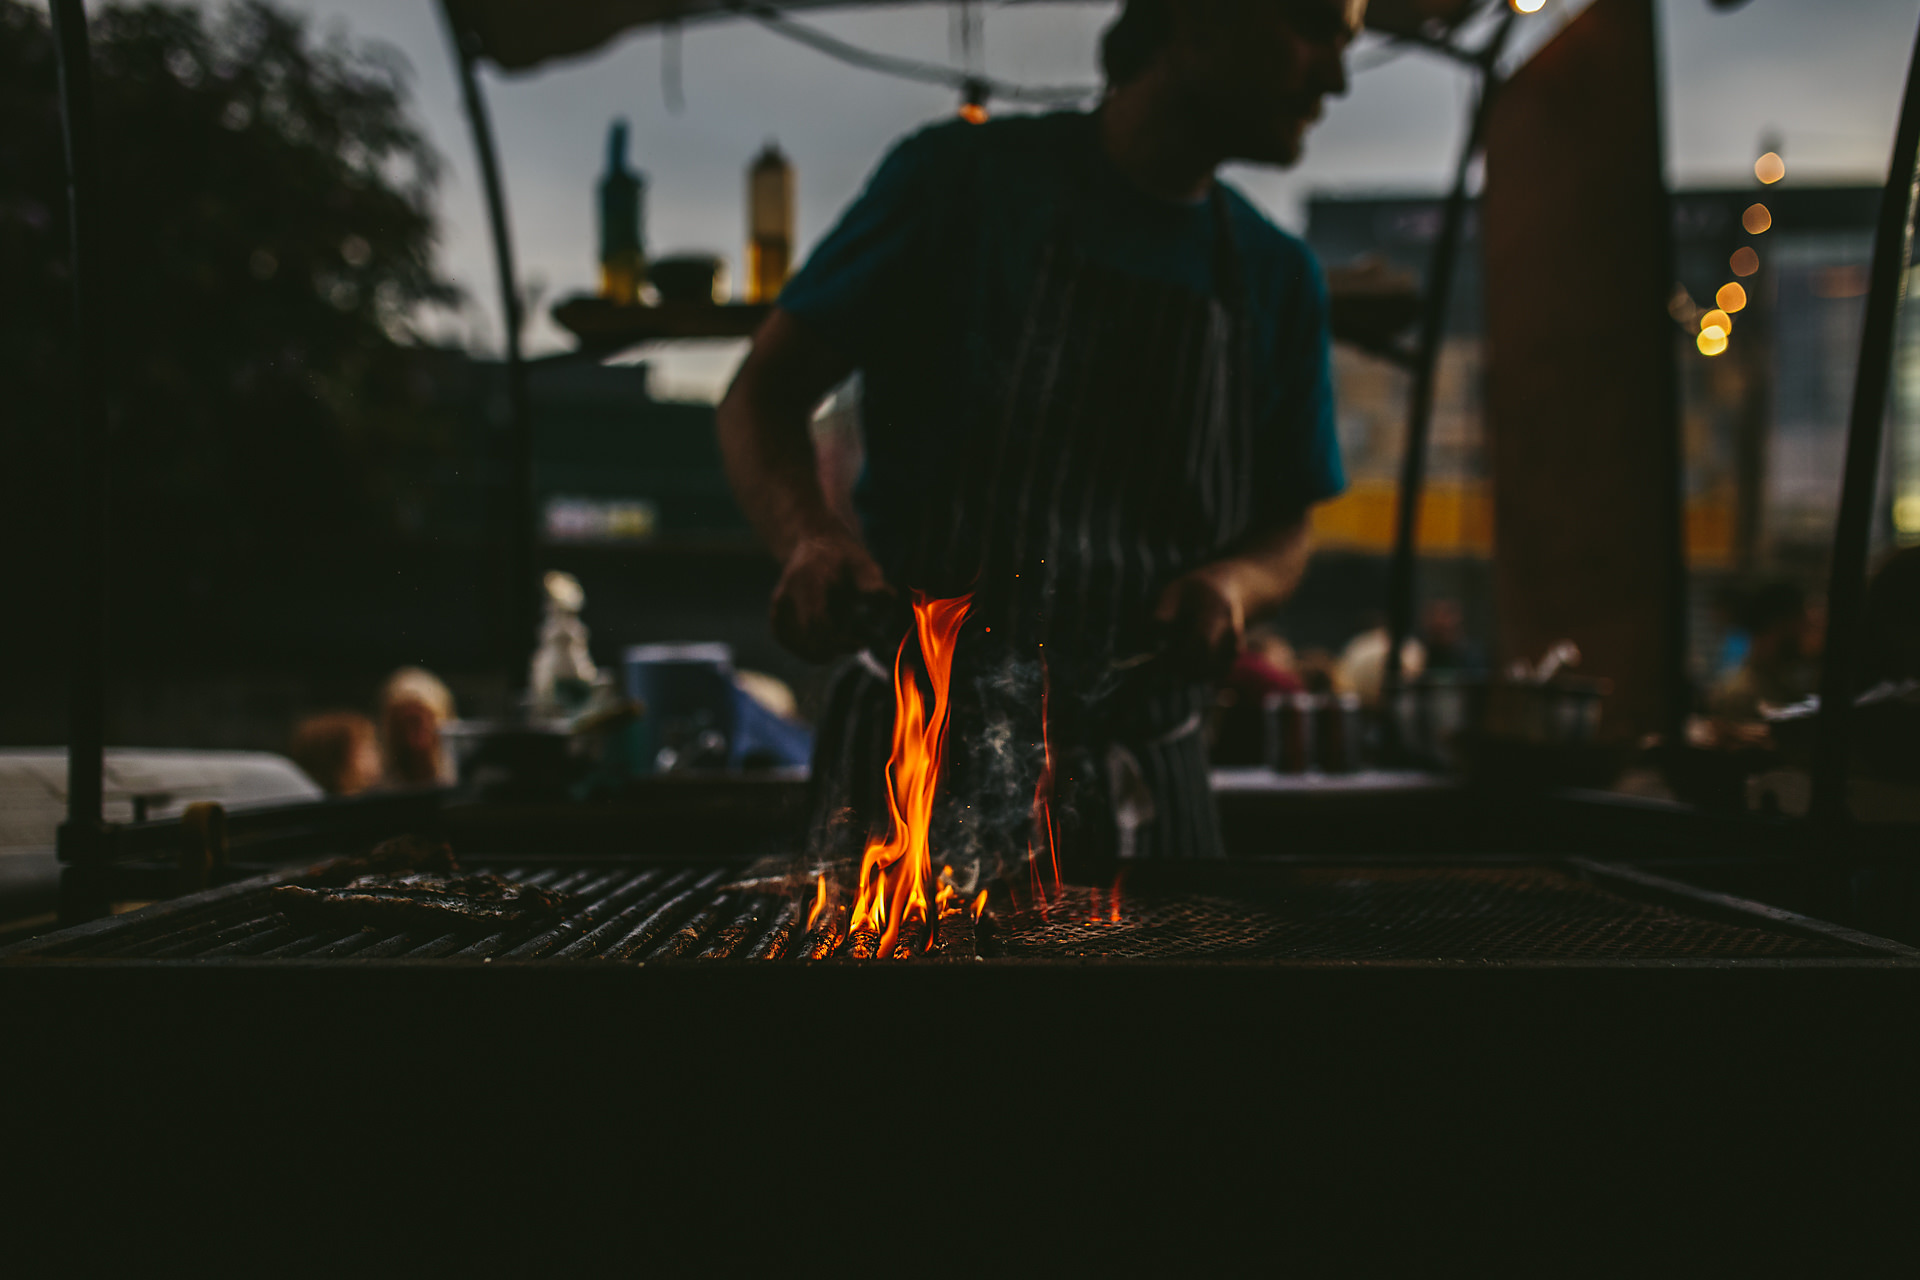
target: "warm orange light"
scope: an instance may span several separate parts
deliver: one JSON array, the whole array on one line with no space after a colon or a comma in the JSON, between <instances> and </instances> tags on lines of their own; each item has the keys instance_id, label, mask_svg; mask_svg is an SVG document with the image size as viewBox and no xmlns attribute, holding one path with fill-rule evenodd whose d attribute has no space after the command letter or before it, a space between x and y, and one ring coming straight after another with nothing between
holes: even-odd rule
<instances>
[{"instance_id":1,"label":"warm orange light","mask_svg":"<svg viewBox=\"0 0 1920 1280\"><path fill-rule=\"evenodd\" d=\"M1725 336L1730 336L1733 329L1731 318L1725 311L1719 310L1708 311L1700 320L1700 331L1704 333L1711 329L1717 329Z\"/></svg>"},{"instance_id":2,"label":"warm orange light","mask_svg":"<svg viewBox=\"0 0 1920 1280\"><path fill-rule=\"evenodd\" d=\"M1760 262L1758 255L1751 247L1741 247L1730 258L1730 268L1735 275L1743 278L1752 276L1759 270Z\"/></svg>"},{"instance_id":3,"label":"warm orange light","mask_svg":"<svg viewBox=\"0 0 1920 1280\"><path fill-rule=\"evenodd\" d=\"M1033 833L1029 842L1029 869L1035 897L1041 896L1043 889L1040 867L1043 848L1049 862L1052 888L1057 893L1061 885L1059 869L1057 841L1051 809L1054 787L1054 763L1051 748L1048 710L1050 697L1050 672L1043 654L1041 662L1043 680L1041 702L1042 754L1042 769L1037 782L1032 803Z\"/></svg>"},{"instance_id":4,"label":"warm orange light","mask_svg":"<svg viewBox=\"0 0 1920 1280\"><path fill-rule=\"evenodd\" d=\"M1748 304L1748 297L1744 288L1736 282L1730 282L1720 288L1716 296L1716 304L1722 311L1732 314L1743 310Z\"/></svg>"},{"instance_id":5,"label":"warm orange light","mask_svg":"<svg viewBox=\"0 0 1920 1280\"><path fill-rule=\"evenodd\" d=\"M1777 153L1770 151L1763 155L1755 162L1754 171L1756 177L1762 184L1771 185L1782 180L1786 173L1786 167L1783 160Z\"/></svg>"},{"instance_id":6,"label":"warm orange light","mask_svg":"<svg viewBox=\"0 0 1920 1280\"><path fill-rule=\"evenodd\" d=\"M1757 235L1765 233L1773 225L1770 211L1764 204L1754 203L1742 214L1742 225L1749 234Z\"/></svg>"},{"instance_id":7,"label":"warm orange light","mask_svg":"<svg viewBox=\"0 0 1920 1280\"><path fill-rule=\"evenodd\" d=\"M988 890L982 889L971 905L971 912L976 923L983 914L988 901Z\"/></svg>"},{"instance_id":8,"label":"warm orange light","mask_svg":"<svg viewBox=\"0 0 1920 1280\"><path fill-rule=\"evenodd\" d=\"M894 666L896 717L887 772L890 826L887 838L870 841L865 851L849 929L879 934L879 957L892 956L904 929L924 940L934 893L928 834L942 764L950 709L949 690L955 645L972 597L936 600L914 593L915 632L902 640ZM907 659L908 645L917 638L931 694L929 701Z\"/></svg>"},{"instance_id":9,"label":"warm orange light","mask_svg":"<svg viewBox=\"0 0 1920 1280\"><path fill-rule=\"evenodd\" d=\"M969 102L961 105L958 111L960 118L968 123L977 125L985 123L989 118L989 112L985 106L977 103Z\"/></svg>"},{"instance_id":10,"label":"warm orange light","mask_svg":"<svg viewBox=\"0 0 1920 1280\"><path fill-rule=\"evenodd\" d=\"M1710 326L1702 331L1696 342L1697 347L1702 354L1708 356L1718 356L1727 350L1729 343L1726 334L1716 326Z\"/></svg>"},{"instance_id":11,"label":"warm orange light","mask_svg":"<svg viewBox=\"0 0 1920 1280\"><path fill-rule=\"evenodd\" d=\"M1531 14L1540 11L1544 6L1545 0L1510 0L1511 6L1516 13L1525 14Z\"/></svg>"},{"instance_id":12,"label":"warm orange light","mask_svg":"<svg viewBox=\"0 0 1920 1280\"><path fill-rule=\"evenodd\" d=\"M822 873L818 878L816 896L808 917L808 928L810 932L826 908L828 900L828 887L826 874Z\"/></svg>"}]
</instances>

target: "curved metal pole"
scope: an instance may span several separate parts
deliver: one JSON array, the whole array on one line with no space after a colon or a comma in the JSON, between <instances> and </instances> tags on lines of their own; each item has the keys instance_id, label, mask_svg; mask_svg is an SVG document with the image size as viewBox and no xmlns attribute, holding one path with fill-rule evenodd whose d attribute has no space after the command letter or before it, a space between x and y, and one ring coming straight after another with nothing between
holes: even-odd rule
<instances>
[{"instance_id":1,"label":"curved metal pole","mask_svg":"<svg viewBox=\"0 0 1920 1280\"><path fill-rule=\"evenodd\" d=\"M509 690L521 688L527 677L539 621L534 579L535 529L530 398L521 346L522 313L504 191L490 119L477 76L475 45L459 27L444 0L438 6L453 46L465 106L483 182L502 304L509 411L510 497L508 504L507 589L503 650Z\"/></svg>"},{"instance_id":2,"label":"curved metal pole","mask_svg":"<svg viewBox=\"0 0 1920 1280\"><path fill-rule=\"evenodd\" d=\"M51 0L50 16L57 61L66 168L73 312L69 400L73 442L69 558L68 810L58 838L62 870L60 907L62 919L72 923L105 914L103 788L105 639L107 604L105 540L108 515L107 426L98 347L102 297L99 264L99 198L87 24L83 0Z\"/></svg>"},{"instance_id":3,"label":"curved metal pole","mask_svg":"<svg viewBox=\"0 0 1920 1280\"><path fill-rule=\"evenodd\" d=\"M1421 331L1414 367L1405 448L1397 498L1395 541L1389 571L1389 649L1383 687L1383 729L1387 758L1396 759L1402 754L1395 706L1403 681L1402 652L1412 632L1417 565L1416 542L1418 515L1424 484L1440 351L1444 338L1470 199L1469 184L1473 162L1480 152L1491 107L1500 85L1496 65L1513 28L1515 15L1509 12L1473 60L1479 70L1481 83L1456 168L1456 177L1445 206L1442 226L1428 269Z\"/></svg>"},{"instance_id":4,"label":"curved metal pole","mask_svg":"<svg viewBox=\"0 0 1920 1280\"><path fill-rule=\"evenodd\" d=\"M1881 199L1861 353L1849 429L1842 494L1831 564L1820 717L1813 764L1811 813L1816 819L1837 824L1846 821L1849 734L1861 648L1866 573L1897 324L1911 259L1916 201L1920 196L1915 164L1920 158L1920 38L1917 34L1888 179Z\"/></svg>"}]
</instances>

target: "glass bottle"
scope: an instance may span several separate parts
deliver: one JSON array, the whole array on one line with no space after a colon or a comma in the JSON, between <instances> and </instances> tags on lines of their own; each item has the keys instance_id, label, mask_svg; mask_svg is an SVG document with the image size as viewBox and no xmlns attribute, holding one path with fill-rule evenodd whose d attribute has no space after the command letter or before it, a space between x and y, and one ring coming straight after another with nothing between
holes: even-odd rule
<instances>
[{"instance_id":1,"label":"glass bottle","mask_svg":"<svg viewBox=\"0 0 1920 1280\"><path fill-rule=\"evenodd\" d=\"M629 168L627 157L628 126L624 120L614 120L609 129L607 147L607 169L598 186L600 235L601 298L625 306L637 303L646 268L642 227L645 190L645 177Z\"/></svg>"},{"instance_id":2,"label":"glass bottle","mask_svg":"<svg viewBox=\"0 0 1920 1280\"><path fill-rule=\"evenodd\" d=\"M746 300L751 303L772 303L790 275L794 232L794 175L792 166L771 139L748 169L748 236L746 274Z\"/></svg>"}]
</instances>

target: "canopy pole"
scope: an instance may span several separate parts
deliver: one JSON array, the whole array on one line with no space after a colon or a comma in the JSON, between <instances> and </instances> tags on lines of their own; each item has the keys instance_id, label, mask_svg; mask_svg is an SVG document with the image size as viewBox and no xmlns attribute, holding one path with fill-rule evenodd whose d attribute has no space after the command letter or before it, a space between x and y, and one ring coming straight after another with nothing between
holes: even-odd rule
<instances>
[{"instance_id":1,"label":"canopy pole","mask_svg":"<svg viewBox=\"0 0 1920 1280\"><path fill-rule=\"evenodd\" d=\"M1480 73L1480 91L1468 119L1468 127L1427 274L1420 339L1414 363L1405 448L1397 496L1395 539L1389 570L1389 644L1382 689L1382 731L1386 758L1392 762L1404 758L1396 706L1404 680L1403 651L1413 631L1416 589L1418 516L1424 487L1438 368L1470 202L1469 186L1473 162L1480 153L1489 116L1499 85L1498 60L1512 31L1515 15L1510 12L1471 60Z\"/></svg>"},{"instance_id":2,"label":"canopy pole","mask_svg":"<svg viewBox=\"0 0 1920 1280\"><path fill-rule=\"evenodd\" d=\"M452 45L485 194L505 328L505 349L509 420L509 483L505 623L502 652L509 691L522 689L527 678L539 622L535 586L535 525L530 397L521 346L522 312L505 197L489 115L477 74L478 41L462 30L446 0L441 0L440 9Z\"/></svg>"},{"instance_id":3,"label":"canopy pole","mask_svg":"<svg viewBox=\"0 0 1920 1280\"><path fill-rule=\"evenodd\" d=\"M1916 200L1920 198L1915 166L1920 157L1920 39L1917 35L1888 176L1880 205L1862 345L1847 444L1842 495L1831 562L1820 713L1812 772L1811 814L1817 821L1838 826L1846 822L1850 730L1861 651L1866 580L1888 392L1899 316L1911 260Z\"/></svg>"},{"instance_id":4,"label":"canopy pole","mask_svg":"<svg viewBox=\"0 0 1920 1280\"><path fill-rule=\"evenodd\" d=\"M103 799L107 585L105 544L108 517L107 418L98 345L101 315L98 160L94 128L87 22L83 0L51 0L50 14L57 64L69 217L69 272L72 285L72 350L68 404L73 442L67 575L69 592L68 671L67 817L58 834L61 863L60 915L68 924L95 918L107 912Z\"/></svg>"}]
</instances>

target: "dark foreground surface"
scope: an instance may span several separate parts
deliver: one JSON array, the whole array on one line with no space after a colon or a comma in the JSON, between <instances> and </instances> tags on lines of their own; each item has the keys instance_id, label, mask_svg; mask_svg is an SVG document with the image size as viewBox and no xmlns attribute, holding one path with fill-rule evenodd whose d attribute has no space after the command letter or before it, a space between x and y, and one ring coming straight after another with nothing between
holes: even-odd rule
<instances>
[{"instance_id":1,"label":"dark foreground surface","mask_svg":"<svg viewBox=\"0 0 1920 1280\"><path fill-rule=\"evenodd\" d=\"M1345 1273L1446 1274L1511 1257L1530 1274L1720 1272L1738 1262L1809 1263L1821 1274L1868 1274L1912 1244L1920 970L1877 960L1498 965L1397 963L694 966L690 967L54 961L0 967L11 1256L67 1259L69 1273L109 1252L207 1261L231 1252L257 1274L345 1268L434 1273L511 1259L538 1275L597 1258L614 1274L816 1271L1085 1270L1097 1263L1189 1274L1224 1255Z\"/></svg>"}]
</instances>

